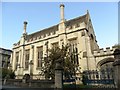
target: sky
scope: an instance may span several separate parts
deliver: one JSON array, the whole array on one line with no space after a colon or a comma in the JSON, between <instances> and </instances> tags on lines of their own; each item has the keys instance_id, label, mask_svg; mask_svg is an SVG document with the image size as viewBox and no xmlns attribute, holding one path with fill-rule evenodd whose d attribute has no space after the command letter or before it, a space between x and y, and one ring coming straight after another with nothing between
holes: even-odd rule
<instances>
[{"instance_id":1,"label":"sky","mask_svg":"<svg viewBox=\"0 0 120 90\"><path fill-rule=\"evenodd\" d=\"M22 35L23 31L23 22L26 21L28 22L27 29L27 33L30 34L51 26L58 24L60 21L60 11L59 4L60 6L61 2L2 2L2 14L0 15L2 18L2 22L1 21L0 24L2 23L2 31L1 29L0 32L0 38L2 38L2 42L0 43L0 47L6 48L8 49L12 49L13 44L18 42L20 39ZM65 19L67 20L75 18L83 15L86 14L86 11L89 10L90 15L94 29L95 34L100 48L112 47L114 45L118 43L118 3L116 2L62 2L65 6ZM1 7L1 3L0 5Z\"/></svg>"}]
</instances>

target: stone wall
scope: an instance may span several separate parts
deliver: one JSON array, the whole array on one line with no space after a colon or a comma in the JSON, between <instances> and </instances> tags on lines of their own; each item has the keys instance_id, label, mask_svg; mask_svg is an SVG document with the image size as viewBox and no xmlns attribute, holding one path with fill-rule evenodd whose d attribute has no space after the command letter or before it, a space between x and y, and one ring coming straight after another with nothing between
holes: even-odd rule
<instances>
[{"instance_id":1,"label":"stone wall","mask_svg":"<svg viewBox=\"0 0 120 90\"><path fill-rule=\"evenodd\" d=\"M22 87L28 87L37 88L35 87L44 88L54 88L54 81L50 80L29 80L25 83L21 80L23 79L16 79L12 80L14 79L9 79L8 81L7 79L5 85L13 86ZM4 82L4 81L3 80L3 82Z\"/></svg>"},{"instance_id":2,"label":"stone wall","mask_svg":"<svg viewBox=\"0 0 120 90\"><path fill-rule=\"evenodd\" d=\"M103 63L106 62L114 62L114 55L113 54L116 48L117 47L111 47L113 48L107 47L105 48L107 49L102 48L98 50L93 51L93 54L96 65L96 69L99 69L99 64L103 62Z\"/></svg>"}]
</instances>

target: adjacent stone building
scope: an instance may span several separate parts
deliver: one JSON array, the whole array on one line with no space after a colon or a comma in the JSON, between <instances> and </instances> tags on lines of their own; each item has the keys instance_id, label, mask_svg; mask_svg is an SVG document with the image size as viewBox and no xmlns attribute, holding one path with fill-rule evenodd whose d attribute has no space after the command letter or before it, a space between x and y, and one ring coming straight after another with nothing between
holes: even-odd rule
<instances>
[{"instance_id":1,"label":"adjacent stone building","mask_svg":"<svg viewBox=\"0 0 120 90\"><path fill-rule=\"evenodd\" d=\"M12 52L12 50L1 48L0 49L0 60L1 64L0 62L0 67L4 68L8 68L8 67L10 63L10 59Z\"/></svg>"},{"instance_id":2,"label":"adjacent stone building","mask_svg":"<svg viewBox=\"0 0 120 90\"><path fill-rule=\"evenodd\" d=\"M105 52L103 49L99 49L93 27L91 18L90 17L89 11L87 11L85 15L81 16L75 18L70 20L66 20L64 17L64 7L65 7L62 3L60 6L60 15L61 19L59 23L55 25L39 31L31 34L27 34L26 30L27 24L26 20L24 23L24 32L19 41L13 45L13 52L11 62L12 68L15 72L16 76L16 78L23 78L24 75L32 73L34 79L41 79L45 77L43 76L41 76L41 67L45 66L43 65L44 57L47 57L48 53L47 51L48 49L57 45L57 46L62 47L62 45L70 44L71 46L71 48L75 48L76 52L79 53L77 62L79 65L79 69L76 73L77 78L75 79L80 79L80 73L84 71L85 70L95 70L99 69L105 65L106 63L109 64L114 61L112 53L113 53L115 49L114 47L111 51L108 47Z\"/></svg>"}]
</instances>

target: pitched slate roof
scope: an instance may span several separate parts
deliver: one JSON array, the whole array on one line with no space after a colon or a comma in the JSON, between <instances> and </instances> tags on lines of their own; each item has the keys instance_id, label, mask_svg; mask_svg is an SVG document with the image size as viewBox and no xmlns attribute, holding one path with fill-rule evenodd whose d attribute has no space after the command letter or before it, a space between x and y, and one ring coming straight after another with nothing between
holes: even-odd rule
<instances>
[{"instance_id":1,"label":"pitched slate roof","mask_svg":"<svg viewBox=\"0 0 120 90\"><path fill-rule=\"evenodd\" d=\"M66 28L68 26L69 26L73 25L77 23L83 22L83 20L86 24L87 22L87 14L85 14L85 15L77 17L78 18L71 19L67 21L65 21ZM28 37L33 37L41 34L46 33L49 31L49 32L53 30L58 30L58 26L59 24L52 26L48 28L46 28L42 30L36 32L28 35Z\"/></svg>"}]
</instances>

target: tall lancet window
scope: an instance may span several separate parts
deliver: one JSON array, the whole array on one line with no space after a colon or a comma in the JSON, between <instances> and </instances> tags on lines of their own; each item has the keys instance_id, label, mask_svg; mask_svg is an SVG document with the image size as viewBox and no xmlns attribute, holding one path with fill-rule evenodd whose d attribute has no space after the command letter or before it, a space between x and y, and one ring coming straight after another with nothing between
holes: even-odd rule
<instances>
[{"instance_id":1,"label":"tall lancet window","mask_svg":"<svg viewBox=\"0 0 120 90\"><path fill-rule=\"evenodd\" d=\"M30 54L30 50L29 49L25 51L25 69L28 69L29 65Z\"/></svg>"},{"instance_id":2,"label":"tall lancet window","mask_svg":"<svg viewBox=\"0 0 120 90\"><path fill-rule=\"evenodd\" d=\"M69 46L70 44L69 50L69 54L71 58L70 57L71 62L75 64L79 64L78 59L78 52L77 43L77 39L71 39L73 40L69 40Z\"/></svg>"},{"instance_id":3,"label":"tall lancet window","mask_svg":"<svg viewBox=\"0 0 120 90\"><path fill-rule=\"evenodd\" d=\"M55 48L55 47L59 47L59 42L54 42L56 43L52 43L52 47Z\"/></svg>"},{"instance_id":4,"label":"tall lancet window","mask_svg":"<svg viewBox=\"0 0 120 90\"><path fill-rule=\"evenodd\" d=\"M15 66L15 70L17 70L19 58L19 52L16 52L16 61Z\"/></svg>"},{"instance_id":5,"label":"tall lancet window","mask_svg":"<svg viewBox=\"0 0 120 90\"><path fill-rule=\"evenodd\" d=\"M37 67L42 67L42 63L43 55L43 47L41 46L42 47L38 47L37 50L37 61L38 59Z\"/></svg>"}]
</instances>

